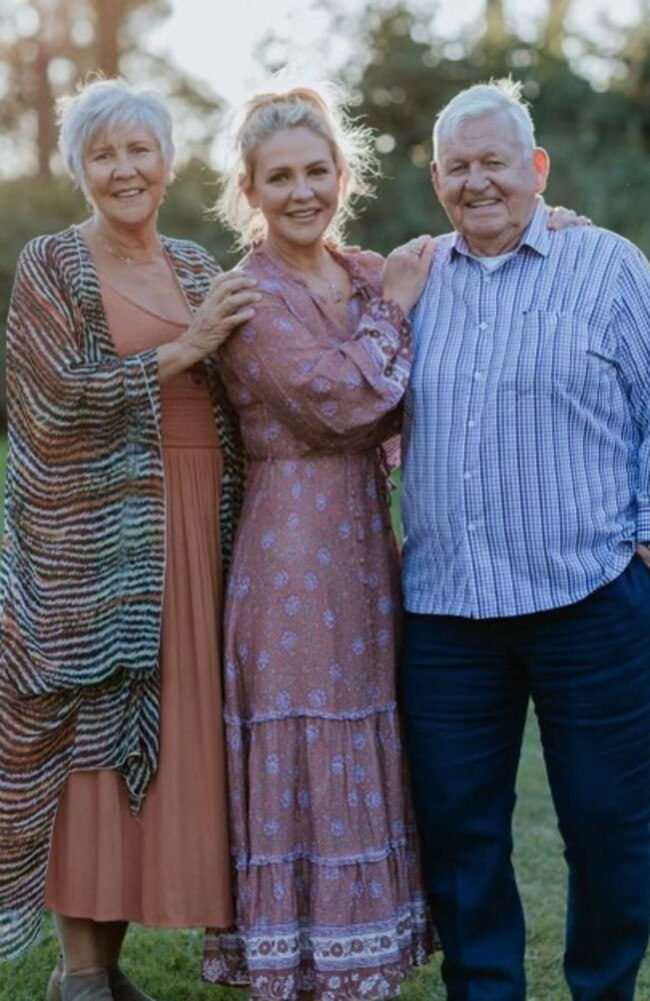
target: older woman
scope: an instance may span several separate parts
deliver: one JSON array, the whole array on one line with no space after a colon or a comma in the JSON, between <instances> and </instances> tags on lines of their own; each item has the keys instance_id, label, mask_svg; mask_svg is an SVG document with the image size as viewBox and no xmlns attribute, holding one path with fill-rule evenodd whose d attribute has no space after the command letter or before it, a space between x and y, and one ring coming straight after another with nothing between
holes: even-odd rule
<instances>
[{"instance_id":1,"label":"older woman","mask_svg":"<svg viewBox=\"0 0 650 1001\"><path fill-rule=\"evenodd\" d=\"M222 276L211 257L194 244L159 236L156 216L170 178L173 151L169 115L155 94L135 92L120 81L94 82L63 106L60 143L64 160L93 211L82 225L29 243L19 261L8 325L9 462L1 585L0 758L0 952L16 956L35 936L44 900L55 913L63 960L50 981L48 997L72 1001L146 1001L116 965L128 921L175 927L232 923L219 668L222 559L229 552L242 481L242 464L235 424L212 355L234 327L253 316L254 282L244 275Z\"/></svg>"}]
</instances>

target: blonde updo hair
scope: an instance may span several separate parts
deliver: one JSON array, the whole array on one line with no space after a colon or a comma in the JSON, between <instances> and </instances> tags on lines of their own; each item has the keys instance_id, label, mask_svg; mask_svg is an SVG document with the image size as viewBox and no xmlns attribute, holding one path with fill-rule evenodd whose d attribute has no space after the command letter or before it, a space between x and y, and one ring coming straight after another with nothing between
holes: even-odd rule
<instances>
[{"instance_id":1,"label":"blonde updo hair","mask_svg":"<svg viewBox=\"0 0 650 1001\"><path fill-rule=\"evenodd\" d=\"M352 122L325 92L311 87L299 86L281 93L260 93L246 102L234 120L231 156L235 163L225 176L221 195L215 206L215 213L222 222L237 234L239 247L245 247L263 238L266 232L266 223L260 210L249 206L245 191L254 183L255 152L260 143L283 129L305 127L328 142L339 174L339 206L326 235L338 241L342 239L345 224L355 216L354 203L358 197L372 195L371 179L378 174L373 135L370 129Z\"/></svg>"}]
</instances>

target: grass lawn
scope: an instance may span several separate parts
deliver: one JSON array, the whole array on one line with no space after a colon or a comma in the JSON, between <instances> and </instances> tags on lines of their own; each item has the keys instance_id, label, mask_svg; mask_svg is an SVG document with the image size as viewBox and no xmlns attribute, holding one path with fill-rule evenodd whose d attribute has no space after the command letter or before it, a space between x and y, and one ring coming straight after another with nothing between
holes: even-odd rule
<instances>
[{"instance_id":1,"label":"grass lawn","mask_svg":"<svg viewBox=\"0 0 650 1001\"><path fill-rule=\"evenodd\" d=\"M516 865L528 920L528 953L529 1001L570 1001L561 973L565 896L565 873L560 843L547 790L536 726L531 722L527 730L519 781L519 800L516 813ZM165 932L133 927L128 936L123 956L125 968L144 990L160 1001L234 1001L245 996L240 992L201 984L198 974L202 935L199 931ZM13 964L0 964L0 1001L44 1001L46 982L58 951L50 920L46 919L41 940L27 956ZM444 1001L438 970L438 960L434 959L431 965L414 976L403 994L404 1001ZM650 959L646 959L639 979L637 993L638 1001L650 998ZM4 443L0 438L0 499L4 470Z\"/></svg>"},{"instance_id":2,"label":"grass lawn","mask_svg":"<svg viewBox=\"0 0 650 1001\"><path fill-rule=\"evenodd\" d=\"M528 953L529 1001L570 1001L563 983L561 969L564 902L564 868L559 841L547 791L535 724L531 723L528 728L519 779L519 800L516 816L516 864L528 919ZM130 931L124 951L124 966L144 989L159 1001L227 1001L245 997L241 992L201 984L198 977L201 932L164 932L133 927ZM47 919L41 942L22 960L13 964L0 964L0 1001L42 1001L48 976L55 960L57 949L51 925ZM434 960L429 967L416 973L403 993L404 1001L444 1001L438 970L438 960ZM650 998L650 961L646 959L638 984L637 1001Z\"/></svg>"}]
</instances>

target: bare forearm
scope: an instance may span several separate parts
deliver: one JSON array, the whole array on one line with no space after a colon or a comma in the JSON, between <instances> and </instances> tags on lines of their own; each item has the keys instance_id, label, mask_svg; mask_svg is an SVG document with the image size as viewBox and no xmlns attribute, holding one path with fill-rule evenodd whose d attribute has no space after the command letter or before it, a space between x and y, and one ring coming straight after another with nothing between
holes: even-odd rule
<instances>
[{"instance_id":1,"label":"bare forearm","mask_svg":"<svg viewBox=\"0 0 650 1001\"><path fill-rule=\"evenodd\" d=\"M159 380L162 385L172 377L188 369L201 360L202 356L197 350L192 348L182 337L177 340L163 345L158 348L158 366Z\"/></svg>"}]
</instances>

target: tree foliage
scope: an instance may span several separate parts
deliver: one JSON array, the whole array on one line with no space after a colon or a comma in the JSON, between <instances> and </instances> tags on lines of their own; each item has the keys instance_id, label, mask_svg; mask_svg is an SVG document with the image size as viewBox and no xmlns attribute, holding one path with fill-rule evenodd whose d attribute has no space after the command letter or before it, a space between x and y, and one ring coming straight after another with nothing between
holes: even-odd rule
<instances>
[{"instance_id":1,"label":"tree foliage","mask_svg":"<svg viewBox=\"0 0 650 1001\"><path fill-rule=\"evenodd\" d=\"M562 0L553 0L537 44L507 33L498 4L489 6L489 28L476 39L451 41L436 34L435 20L400 3L384 8L379 17L374 5L368 7L357 29L364 40L365 64L346 68L356 113L379 132L378 149L384 173L375 198L354 227L354 241L384 251L424 229L435 233L449 227L432 193L429 172L432 126L436 112L459 90L481 81L510 74L522 82L536 126L538 142L550 151L552 167L547 197L552 203L570 205L650 251L650 216L641 210L650 182L650 33L647 20L632 31L619 56L620 75L613 78L604 91L598 91L561 53L568 4Z\"/></svg>"},{"instance_id":2,"label":"tree foliage","mask_svg":"<svg viewBox=\"0 0 650 1001\"><path fill-rule=\"evenodd\" d=\"M154 56L142 47L147 32L170 13L169 0L5 0L0 8L0 127L4 133L0 150L10 171L19 157L26 170L46 180L52 175L56 161L56 130L52 107L60 93L69 93L78 81L93 73L111 77L121 75L138 82L152 82L169 97L179 119L190 118L195 127L182 136L191 148L205 150L214 133L221 108L220 102L204 88L189 79L166 60Z\"/></svg>"},{"instance_id":3,"label":"tree foliage","mask_svg":"<svg viewBox=\"0 0 650 1001\"><path fill-rule=\"evenodd\" d=\"M441 37L430 2L375 0L356 14L341 0L321 0L331 19L330 37L356 38L356 57L341 70L343 82L352 95L352 111L375 129L383 173L376 194L350 232L351 241L384 252L421 231L442 232L449 226L434 197L429 176L431 130L435 114L456 92L478 81L509 74L522 81L537 128L538 141L550 150L552 166L548 197L552 203L570 205L650 251L650 215L645 209L650 180L650 0L641 0L641 18L607 55L611 76L598 91L567 57L567 19L571 0L551 0L536 41L524 40L510 31L501 0L486 0L484 21L457 38ZM169 65L145 52L146 29L168 13L168 0L4 0L0 13L0 86L5 88L0 110L0 125L22 155L37 139L42 174L52 171L54 134L52 100L92 67L100 66L109 74L118 70L136 83L151 79L169 97L174 115L197 154L181 171L161 211L161 231L200 241L226 266L234 262L231 239L202 211L216 196L213 173L205 166L207 141L213 137L221 110L219 102ZM57 231L87 214L82 197L57 176L43 183L30 177L0 183L0 216L4 230L0 248L0 318L5 315L15 261L21 246L36 233ZM585 58L600 54L584 39L579 47Z\"/></svg>"}]
</instances>

